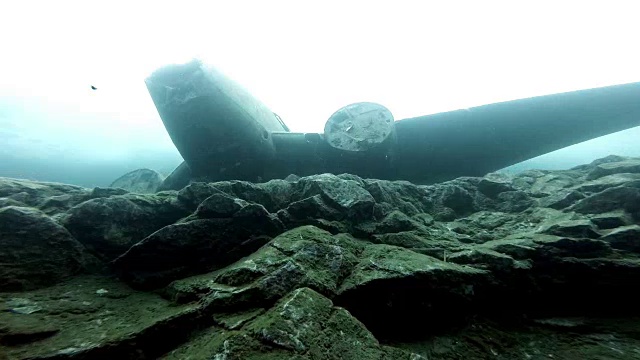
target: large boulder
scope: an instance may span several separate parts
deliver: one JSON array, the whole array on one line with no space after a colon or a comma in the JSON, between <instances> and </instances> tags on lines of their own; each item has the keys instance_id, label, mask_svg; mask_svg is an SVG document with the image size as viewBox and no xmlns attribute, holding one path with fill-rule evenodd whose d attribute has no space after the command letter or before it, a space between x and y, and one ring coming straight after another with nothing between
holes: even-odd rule
<instances>
[{"instance_id":1,"label":"large boulder","mask_svg":"<svg viewBox=\"0 0 640 360\"><path fill-rule=\"evenodd\" d=\"M0 292L28 290L51 285L68 278L85 270L92 265L92 260L83 247L67 230L41 211L33 208L13 206L0 208Z\"/></svg>"},{"instance_id":2,"label":"large boulder","mask_svg":"<svg viewBox=\"0 0 640 360\"><path fill-rule=\"evenodd\" d=\"M234 199L216 194L205 200L197 209L194 215L178 223L166 226L138 242L113 262L115 268L125 280L138 287L151 288L162 286L175 279L224 267L253 252L283 231L283 226L276 216L270 213L261 205L248 203L239 199Z\"/></svg>"},{"instance_id":3,"label":"large boulder","mask_svg":"<svg viewBox=\"0 0 640 360\"><path fill-rule=\"evenodd\" d=\"M309 288L299 288L286 294L272 307L265 312L247 320L239 325L232 325L228 331L218 333L209 331L171 352L167 359L181 359L188 358L196 354L202 358L219 359L297 359L301 360L332 359L375 360L419 359L423 357L409 351L382 345L378 341L364 325L343 308L337 307L327 298Z\"/></svg>"},{"instance_id":4,"label":"large boulder","mask_svg":"<svg viewBox=\"0 0 640 360\"><path fill-rule=\"evenodd\" d=\"M110 261L124 253L132 246L151 234L165 226L172 224L190 213L190 209L186 207L169 194L146 195L136 194L126 194L103 198L97 198L86 201L72 208L59 221L91 252L104 261Z\"/></svg>"},{"instance_id":5,"label":"large boulder","mask_svg":"<svg viewBox=\"0 0 640 360\"><path fill-rule=\"evenodd\" d=\"M123 175L111 183L108 187L115 188L121 188L134 193L155 193L160 187L164 180L164 176L154 170L142 168L144 169L137 169Z\"/></svg>"}]
</instances>

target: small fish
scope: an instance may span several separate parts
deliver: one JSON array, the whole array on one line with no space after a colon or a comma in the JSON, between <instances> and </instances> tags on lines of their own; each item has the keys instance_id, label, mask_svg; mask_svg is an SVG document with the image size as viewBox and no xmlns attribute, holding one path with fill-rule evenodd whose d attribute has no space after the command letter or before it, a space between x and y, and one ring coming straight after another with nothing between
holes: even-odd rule
<instances>
[{"instance_id":1,"label":"small fish","mask_svg":"<svg viewBox=\"0 0 640 360\"><path fill-rule=\"evenodd\" d=\"M96 87L92 85L91 86L92 91L93 90L97 90L97 87Z\"/></svg>"}]
</instances>

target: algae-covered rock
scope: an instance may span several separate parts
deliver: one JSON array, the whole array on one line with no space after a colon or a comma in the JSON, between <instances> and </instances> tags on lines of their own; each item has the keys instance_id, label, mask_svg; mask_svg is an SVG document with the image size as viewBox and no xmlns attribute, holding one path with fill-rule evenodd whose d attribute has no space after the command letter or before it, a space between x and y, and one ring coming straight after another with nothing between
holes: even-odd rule
<instances>
[{"instance_id":1,"label":"algae-covered rock","mask_svg":"<svg viewBox=\"0 0 640 360\"><path fill-rule=\"evenodd\" d=\"M131 192L144 194L149 193L154 193L162 184L164 180L164 176L153 170L144 168L142 169L138 169L125 174L112 182L109 187L114 188L121 188Z\"/></svg>"},{"instance_id":2,"label":"algae-covered rock","mask_svg":"<svg viewBox=\"0 0 640 360\"><path fill-rule=\"evenodd\" d=\"M594 238L598 238L602 235L597 230L596 226L588 219L583 219L579 220L570 220L560 221L540 229L540 232L543 233L560 236L579 237Z\"/></svg>"},{"instance_id":3,"label":"algae-covered rock","mask_svg":"<svg viewBox=\"0 0 640 360\"><path fill-rule=\"evenodd\" d=\"M91 198L91 190L83 187L65 184L48 182L41 182L23 179L15 179L0 177L0 198L7 198L12 199L30 207L34 207L39 208L44 211L41 206L51 199L57 199L63 206L68 208L81 202Z\"/></svg>"},{"instance_id":4,"label":"algae-covered rock","mask_svg":"<svg viewBox=\"0 0 640 360\"><path fill-rule=\"evenodd\" d=\"M625 158L627 159L615 159L618 161L607 162L603 162L598 164L588 173L587 178L589 180L597 179L607 175L623 173L640 173L640 159Z\"/></svg>"},{"instance_id":5,"label":"algae-covered rock","mask_svg":"<svg viewBox=\"0 0 640 360\"><path fill-rule=\"evenodd\" d=\"M620 186L607 189L589 196L579 201L569 208L569 210L585 214L592 214L608 212L619 210L623 210L631 214L637 219L640 218L640 188L634 187Z\"/></svg>"},{"instance_id":6,"label":"algae-covered rock","mask_svg":"<svg viewBox=\"0 0 640 360\"><path fill-rule=\"evenodd\" d=\"M136 244L113 262L115 268L124 280L135 286L148 289L163 286L175 279L222 268L245 256L249 255L283 231L282 223L259 204L248 204L228 217L204 219L195 219L167 226L152 234ZM204 210L200 208L199 215L211 214L212 210Z\"/></svg>"},{"instance_id":7,"label":"algae-covered rock","mask_svg":"<svg viewBox=\"0 0 640 360\"><path fill-rule=\"evenodd\" d=\"M231 331L210 331L175 350L168 354L166 359L181 359L192 356L204 359L266 359L334 360L343 359L363 360L374 359L378 360L387 359L421 359L419 355L406 351L381 345L364 325L342 308L334 306L331 300L308 288L298 288L285 295L267 311L251 320L242 326Z\"/></svg>"},{"instance_id":8,"label":"algae-covered rock","mask_svg":"<svg viewBox=\"0 0 640 360\"><path fill-rule=\"evenodd\" d=\"M0 293L0 349L5 351L9 359L124 359L157 358L187 340L191 329L212 325L212 319L205 317L193 304L177 306L152 293L136 292L115 279L103 276L80 276L53 286L33 291L17 293ZM24 311L26 305L36 310L30 312Z\"/></svg>"},{"instance_id":9,"label":"algae-covered rock","mask_svg":"<svg viewBox=\"0 0 640 360\"><path fill-rule=\"evenodd\" d=\"M476 295L483 292L491 275L488 271L444 261L401 248L387 245L371 245L366 247L358 257L359 261L350 275L342 283L334 302L348 309L372 331L384 337L410 333L420 328L422 322L434 325L450 322L457 322L472 313Z\"/></svg>"},{"instance_id":10,"label":"algae-covered rock","mask_svg":"<svg viewBox=\"0 0 640 360\"><path fill-rule=\"evenodd\" d=\"M556 171L532 170L513 175L494 173L481 178L463 178L423 187L406 182L359 178L349 174L296 177L259 184L242 181L189 184L181 190L142 195L111 188L87 189L62 185L0 178L0 268L1 292L12 288L19 292L0 294L0 356L16 359L144 358L241 359L467 359L562 358L632 358L638 345L633 326L620 331L622 324L635 318L640 297L634 289L640 278L638 235L640 187L634 158L608 157L573 169ZM91 252L110 262L112 272L79 282L75 274L101 264L86 253ZM597 317L621 327L588 326Z\"/></svg>"},{"instance_id":11,"label":"algae-covered rock","mask_svg":"<svg viewBox=\"0 0 640 360\"><path fill-rule=\"evenodd\" d=\"M258 306L275 302L285 294L299 287L309 287L329 297L334 296L343 280L357 262L357 255L364 246L348 236L333 236L327 232L312 226L305 226L288 231L278 236L249 256L213 273L173 282L165 291L174 299L191 300L206 297L211 306L232 308Z\"/></svg>"},{"instance_id":12,"label":"algae-covered rock","mask_svg":"<svg viewBox=\"0 0 640 360\"><path fill-rule=\"evenodd\" d=\"M12 291L29 290L54 284L80 272L90 265L91 260L84 248L67 230L45 214L34 208L10 206L0 208L0 291Z\"/></svg>"},{"instance_id":13,"label":"algae-covered rock","mask_svg":"<svg viewBox=\"0 0 640 360\"><path fill-rule=\"evenodd\" d=\"M601 238L601 239L609 244L612 248L629 251L637 253L640 253L640 226L633 224L635 225L623 226L613 229Z\"/></svg>"},{"instance_id":14,"label":"algae-covered rock","mask_svg":"<svg viewBox=\"0 0 640 360\"><path fill-rule=\"evenodd\" d=\"M127 251L130 247L161 228L173 223L190 213L170 195L154 195L126 194L102 198L97 198L82 203L70 209L67 214L61 219L61 223L89 250L98 257L106 261L112 260Z\"/></svg>"}]
</instances>

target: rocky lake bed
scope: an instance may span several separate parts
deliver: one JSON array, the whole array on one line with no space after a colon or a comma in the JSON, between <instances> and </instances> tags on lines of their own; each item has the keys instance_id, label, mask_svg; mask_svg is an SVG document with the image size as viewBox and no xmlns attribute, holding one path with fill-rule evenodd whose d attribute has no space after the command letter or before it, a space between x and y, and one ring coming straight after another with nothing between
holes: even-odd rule
<instances>
[{"instance_id":1,"label":"rocky lake bed","mask_svg":"<svg viewBox=\"0 0 640 360\"><path fill-rule=\"evenodd\" d=\"M640 296L635 288L640 280L640 159L613 155L567 170L530 170L514 175L495 173L427 185L326 174L257 183L234 181L192 183L181 190L142 194L118 188L86 188L63 184L0 178L0 359L410 359L640 359Z\"/></svg>"}]
</instances>

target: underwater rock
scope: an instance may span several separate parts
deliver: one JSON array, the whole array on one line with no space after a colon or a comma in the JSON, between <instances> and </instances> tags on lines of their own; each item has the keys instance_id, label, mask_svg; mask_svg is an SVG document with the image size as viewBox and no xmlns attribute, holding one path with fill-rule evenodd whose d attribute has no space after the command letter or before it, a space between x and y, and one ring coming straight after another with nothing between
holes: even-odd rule
<instances>
[{"instance_id":1,"label":"underwater rock","mask_svg":"<svg viewBox=\"0 0 640 360\"><path fill-rule=\"evenodd\" d=\"M434 186L430 186L426 187L429 193L429 200L436 206L443 207L449 209L454 212L448 216L461 217L479 211L481 207L476 198L477 192L477 185L481 179L467 178L461 178ZM446 220L446 217L438 216L436 220ZM481 197L485 195L480 195Z\"/></svg>"},{"instance_id":2,"label":"underwater rock","mask_svg":"<svg viewBox=\"0 0 640 360\"><path fill-rule=\"evenodd\" d=\"M182 359L190 357L197 352L202 358L219 359L297 359L301 360L328 359L393 360L397 359L418 360L423 358L411 352L388 346L381 345L365 326L344 309L336 306L330 300L310 288L299 288L282 297L276 304L263 313L251 318L243 325L224 331L209 330L168 354L165 359Z\"/></svg>"},{"instance_id":3,"label":"underwater rock","mask_svg":"<svg viewBox=\"0 0 640 360\"><path fill-rule=\"evenodd\" d=\"M493 271L502 272L518 270L518 264L520 264L520 268L526 268L526 264L518 262L510 256L487 248L478 247L461 251L450 254L445 258L449 262L465 265L473 265L480 268Z\"/></svg>"},{"instance_id":4,"label":"underwater rock","mask_svg":"<svg viewBox=\"0 0 640 360\"><path fill-rule=\"evenodd\" d=\"M269 271L259 280L255 284L264 297L264 301L273 301L287 292L299 287L310 287L326 296L333 297L336 293L343 279L347 276L357 261L357 256L362 246L348 236L333 236L329 233L312 226L306 226L292 230L277 237L268 246L281 254L281 260L268 267ZM257 252L253 258L256 264L269 263L268 257L264 259L260 259L261 252ZM264 255L270 255L267 251Z\"/></svg>"},{"instance_id":5,"label":"underwater rock","mask_svg":"<svg viewBox=\"0 0 640 360\"><path fill-rule=\"evenodd\" d=\"M201 210L194 216L175 224L169 225L155 232L133 246L125 253L114 260L113 266L125 281L136 287L147 289L163 286L175 279L209 271L224 267L243 257L252 253L284 230L279 220L262 206L257 204L247 204L234 212L229 212L227 217L219 217L221 212L213 213L216 217L208 218L198 218L197 215L211 215L212 213ZM209 201L222 200L225 204L228 200L224 197L211 197ZM214 206L206 205L210 210Z\"/></svg>"},{"instance_id":6,"label":"underwater rock","mask_svg":"<svg viewBox=\"0 0 640 360\"><path fill-rule=\"evenodd\" d=\"M362 183L358 182L359 178L355 178L356 180L342 178L329 174L321 174L323 175L311 176L301 180L298 183L301 188L299 197L305 198L319 194L326 203L343 214L345 218L351 221L357 221L364 218L370 218L375 201L371 194L362 187Z\"/></svg>"},{"instance_id":7,"label":"underwater rock","mask_svg":"<svg viewBox=\"0 0 640 360\"><path fill-rule=\"evenodd\" d=\"M289 175L282 180L284 180L288 182L295 182L299 180L300 180L300 176L293 174L291 174Z\"/></svg>"},{"instance_id":8,"label":"underwater rock","mask_svg":"<svg viewBox=\"0 0 640 360\"><path fill-rule=\"evenodd\" d=\"M485 208L489 209L493 209L504 212L518 213L530 208L535 202L528 194L522 191L506 191L498 194L494 204Z\"/></svg>"},{"instance_id":9,"label":"underwater rock","mask_svg":"<svg viewBox=\"0 0 640 360\"><path fill-rule=\"evenodd\" d=\"M22 195L21 201L30 206L36 206L46 199L53 196L70 195L76 195L78 194L85 195L91 190L78 186L58 183L46 182L42 182L23 179L16 179L0 177L0 197L13 197L19 194Z\"/></svg>"},{"instance_id":10,"label":"underwater rock","mask_svg":"<svg viewBox=\"0 0 640 360\"><path fill-rule=\"evenodd\" d=\"M60 220L70 233L90 251L104 261L110 261L127 251L130 247L161 228L175 222L179 219L188 215L190 211L173 196L169 195L164 196L154 195L126 194L94 199L82 203L70 209Z\"/></svg>"},{"instance_id":11,"label":"underwater rock","mask_svg":"<svg viewBox=\"0 0 640 360\"><path fill-rule=\"evenodd\" d=\"M0 198L0 208L11 206L23 207L27 207L27 205L17 200L10 198L2 197L4 198Z\"/></svg>"},{"instance_id":12,"label":"underwater rock","mask_svg":"<svg viewBox=\"0 0 640 360\"><path fill-rule=\"evenodd\" d=\"M537 261L532 270L535 277L535 295L530 299L536 306L535 313L552 313L569 315L582 314L588 314L592 316L600 316L604 314L619 316L629 313L634 313L631 309L640 299L639 295L628 286L640 280L640 261L632 258L616 259L613 255L611 258L592 256L585 258L579 258L572 256L572 249L567 248L568 255L554 258L549 261Z\"/></svg>"},{"instance_id":13,"label":"underwater rock","mask_svg":"<svg viewBox=\"0 0 640 360\"><path fill-rule=\"evenodd\" d=\"M628 213L636 219L640 219L640 188L636 187L619 186L607 189L589 196L579 201L567 209L568 210L584 214L594 214L614 211L619 210L623 210Z\"/></svg>"},{"instance_id":14,"label":"underwater rock","mask_svg":"<svg viewBox=\"0 0 640 360\"><path fill-rule=\"evenodd\" d=\"M272 180L265 183L255 184L244 181L228 181L213 183L193 183L178 192L178 199L189 206L195 208L208 197L216 194L235 198L250 202L261 203L269 212L276 213L287 229L305 225L314 225L329 229L340 229L344 231L352 224L373 219L374 213L375 200L363 186L362 180L357 177L346 178L328 174L307 177L295 182L290 182L282 180Z\"/></svg>"},{"instance_id":15,"label":"underwater rock","mask_svg":"<svg viewBox=\"0 0 640 360\"><path fill-rule=\"evenodd\" d=\"M360 178L356 177L346 179L341 177L329 174L322 174L304 178L290 185L289 203L285 208L278 211L278 215L288 228L305 225L314 225L322 227L327 227L327 222L339 222L345 226L328 226L328 227L345 230L349 226L359 222L373 219L375 200L367 190L363 188Z\"/></svg>"},{"instance_id":16,"label":"underwater rock","mask_svg":"<svg viewBox=\"0 0 640 360\"><path fill-rule=\"evenodd\" d=\"M194 210L206 199L215 194L228 196L249 202L261 204L270 212L275 212L289 202L288 196L283 200L278 199L282 194L276 192L272 182L261 184L256 184L245 181L224 181L214 183L194 182L182 189L177 194L177 199L182 203ZM291 187L285 186L283 190L287 196L291 191ZM280 185L287 185L287 182L279 181Z\"/></svg>"},{"instance_id":17,"label":"underwater rock","mask_svg":"<svg viewBox=\"0 0 640 360\"><path fill-rule=\"evenodd\" d=\"M560 236L575 237L581 238L584 237L597 239L602 235L597 230L596 226L588 219L582 219L580 220L572 220L560 221L540 230L541 233Z\"/></svg>"},{"instance_id":18,"label":"underwater rock","mask_svg":"<svg viewBox=\"0 0 640 360\"><path fill-rule=\"evenodd\" d=\"M491 198L495 198L501 193L515 190L512 186L509 178L501 175L493 173L486 176L478 183L478 190L485 195Z\"/></svg>"},{"instance_id":19,"label":"underwater rock","mask_svg":"<svg viewBox=\"0 0 640 360\"><path fill-rule=\"evenodd\" d=\"M387 210L380 215L385 216L390 212L394 210L398 210L407 215L412 216L416 214L429 212L434 206L433 202L429 199L430 193L425 187L418 186L406 181L393 181L366 179L364 182L364 187L373 197L377 204L388 204Z\"/></svg>"},{"instance_id":20,"label":"underwater rock","mask_svg":"<svg viewBox=\"0 0 640 360\"><path fill-rule=\"evenodd\" d=\"M329 231L336 232L342 232L346 231L348 226L340 221L344 220L344 215L327 204L320 195L316 195L297 201L292 202L286 208L277 212L279 218L287 228L291 229L299 226L310 225L314 225Z\"/></svg>"},{"instance_id":21,"label":"underwater rock","mask_svg":"<svg viewBox=\"0 0 640 360\"><path fill-rule=\"evenodd\" d=\"M515 177L514 184L518 184L520 189L528 192L538 199L547 196L553 196L570 190L582 182L580 177L585 176L583 172L573 171L572 170L552 172L548 171L530 170ZM527 182L521 181L517 181L520 179L527 179Z\"/></svg>"},{"instance_id":22,"label":"underwater rock","mask_svg":"<svg viewBox=\"0 0 640 360\"><path fill-rule=\"evenodd\" d=\"M594 214L589 216L589 218L593 224L595 224L599 229L604 230L611 229L624 226L633 224L633 220L629 214L623 211L614 211L598 214Z\"/></svg>"},{"instance_id":23,"label":"underwater rock","mask_svg":"<svg viewBox=\"0 0 640 360\"><path fill-rule=\"evenodd\" d=\"M602 162L597 164L594 169L590 171L587 175L587 180L591 180L600 178L607 175L625 173L640 173L640 159L625 158L627 159L613 159L609 162Z\"/></svg>"},{"instance_id":24,"label":"underwater rock","mask_svg":"<svg viewBox=\"0 0 640 360\"><path fill-rule=\"evenodd\" d=\"M212 321L201 313L196 306L190 305L177 306L151 293L136 292L112 277L102 276L79 276L59 284L26 293L0 293L0 351L6 351L8 359L129 359L140 358L155 359L186 341L190 332L185 330L192 326L199 327L211 325ZM19 301L32 304L41 310L29 314L22 314L11 311L12 304Z\"/></svg>"},{"instance_id":25,"label":"underwater rock","mask_svg":"<svg viewBox=\"0 0 640 360\"><path fill-rule=\"evenodd\" d=\"M640 187L640 173L616 173L618 174L607 175L600 177L595 180L587 181L576 186L573 188L576 190L589 195L595 193L603 191L607 189L624 185L628 187Z\"/></svg>"},{"instance_id":26,"label":"underwater rock","mask_svg":"<svg viewBox=\"0 0 640 360\"><path fill-rule=\"evenodd\" d=\"M313 226L303 226L283 233L250 255L220 270L207 274L173 282L164 290L170 298L179 301L199 299L205 296L210 306L217 308L244 308L273 303L287 293L301 287L309 287L328 297L333 297L337 291L340 283L349 273L351 269L357 262L357 255L364 245L347 236L333 236L328 232Z\"/></svg>"},{"instance_id":27,"label":"underwater rock","mask_svg":"<svg viewBox=\"0 0 640 360\"><path fill-rule=\"evenodd\" d=\"M546 207L559 210L566 208L572 205L581 199L586 198L584 194L578 191L574 190L562 190L557 193L547 196L539 200L538 205L542 207Z\"/></svg>"},{"instance_id":28,"label":"underwater rock","mask_svg":"<svg viewBox=\"0 0 640 360\"><path fill-rule=\"evenodd\" d=\"M194 214L195 217L202 218L211 218L230 217L250 204L246 201L241 199L230 197L223 193L219 194L215 194L210 196L200 203Z\"/></svg>"},{"instance_id":29,"label":"underwater rock","mask_svg":"<svg viewBox=\"0 0 640 360\"><path fill-rule=\"evenodd\" d=\"M413 219L401 212L396 210L391 212L381 220L377 222L366 223L356 227L362 234L365 238L369 235L387 234L408 231L419 231L421 230L426 231L424 225Z\"/></svg>"},{"instance_id":30,"label":"underwater rock","mask_svg":"<svg viewBox=\"0 0 640 360\"><path fill-rule=\"evenodd\" d=\"M149 169L139 169L130 172L120 177L111 183L108 187L115 188L121 188L130 192L144 194L157 192L157 190L163 182L164 178L161 174L156 171Z\"/></svg>"},{"instance_id":31,"label":"underwater rock","mask_svg":"<svg viewBox=\"0 0 640 360\"><path fill-rule=\"evenodd\" d=\"M510 185L503 182L498 183L480 178L471 178L465 177L435 185L423 186L430 193L425 198L432 206L431 211L438 221L449 221L469 215L479 211L490 211L519 212L525 210L534 204L534 200L524 191L511 189ZM480 191L480 183L483 183L486 194Z\"/></svg>"},{"instance_id":32,"label":"underwater rock","mask_svg":"<svg viewBox=\"0 0 640 360\"><path fill-rule=\"evenodd\" d=\"M430 322L435 328L441 324L451 324L461 320L473 311L476 292L481 293L488 283L490 275L488 271L447 262L398 247L383 244L366 246L358 256L358 262L348 277L342 283L334 302L348 309L373 332L385 337L401 333L411 333L421 326L422 322Z\"/></svg>"},{"instance_id":33,"label":"underwater rock","mask_svg":"<svg viewBox=\"0 0 640 360\"><path fill-rule=\"evenodd\" d=\"M0 177L0 200L7 201L13 201L14 205L34 207L39 209L49 215L54 215L63 212L76 205L97 196L89 189L78 186L57 183L33 181L22 179L13 179Z\"/></svg>"},{"instance_id":34,"label":"underwater rock","mask_svg":"<svg viewBox=\"0 0 640 360\"><path fill-rule=\"evenodd\" d=\"M612 248L629 251L636 253L640 253L640 226L636 225L631 225L627 226L623 226L613 229L601 238L605 242L609 243Z\"/></svg>"},{"instance_id":35,"label":"underwater rock","mask_svg":"<svg viewBox=\"0 0 640 360\"><path fill-rule=\"evenodd\" d=\"M0 208L0 292L29 290L54 284L63 280L84 270L90 259L87 255L83 246L63 227L37 209L25 207L10 206Z\"/></svg>"},{"instance_id":36,"label":"underwater rock","mask_svg":"<svg viewBox=\"0 0 640 360\"><path fill-rule=\"evenodd\" d=\"M629 157L612 154L613 155L608 155L602 158L595 159L590 163L576 166L571 169L577 169L582 171L586 171L588 172L592 170L597 166L601 164L612 163L622 162L633 158Z\"/></svg>"},{"instance_id":37,"label":"underwater rock","mask_svg":"<svg viewBox=\"0 0 640 360\"><path fill-rule=\"evenodd\" d=\"M479 269L445 262L401 248L387 245L375 245L342 235L333 236L329 233L311 226L295 228L279 236L248 257L214 273L174 282L164 290L170 298L180 302L201 299L212 309L246 309L273 303L289 292L301 287L308 287L330 298L334 298L336 303L358 313L358 318L369 326L376 328L391 320L393 316L409 310L427 317L432 308L442 308L443 302L457 308L463 304L470 304L474 285L480 288L487 282L489 273ZM463 315L456 309L457 315L448 317L451 322ZM393 297L395 303L390 306L388 297ZM390 315L381 317L382 309ZM414 296L418 293L423 294L419 299Z\"/></svg>"},{"instance_id":38,"label":"underwater rock","mask_svg":"<svg viewBox=\"0 0 640 360\"><path fill-rule=\"evenodd\" d=\"M359 342L379 358L410 356L399 348L409 347L417 357L492 358L497 348L504 358L518 358L523 348L532 349L525 335L512 335L532 324L522 319L579 316L591 321L594 316L636 316L640 297L634 287L640 280L639 237L640 212L637 174L627 172L630 159L609 158L564 171L533 171L507 176L491 174L484 178L463 178L424 187L403 181L364 179L348 174L327 174L254 184L246 181L194 182L179 190L142 195L111 188L86 189L18 180L1 180L0 217L0 242L11 240L12 246L0 248L0 255L18 258L0 258L0 321L0 350L7 350L11 358L176 358L258 353L273 357L309 358L321 343L328 357L366 358L368 351L349 353L341 339ZM80 288L74 274L92 267L90 252L112 262L112 275L118 275L123 282L100 275ZM603 164L624 170L587 181L587 175ZM510 325L504 331L487 330L506 319ZM24 282L11 282L17 268ZM287 305L302 309L294 318ZM4 288L22 291L4 296ZM471 331L472 340L458 331ZM311 338L305 331L318 327ZM640 344L629 340L629 349Z\"/></svg>"},{"instance_id":39,"label":"underwater rock","mask_svg":"<svg viewBox=\"0 0 640 360\"><path fill-rule=\"evenodd\" d=\"M605 257L612 253L611 248L606 242L599 239L579 238L539 234L527 235L533 241L535 252L532 259L542 261L551 261L566 257L571 257L577 259L585 259ZM527 236L523 236L525 239Z\"/></svg>"},{"instance_id":40,"label":"underwater rock","mask_svg":"<svg viewBox=\"0 0 640 360\"><path fill-rule=\"evenodd\" d=\"M405 231L394 233L389 233L374 235L367 240L376 244L384 244L396 246L404 248L423 254L438 258L442 260L446 258L446 254L455 251L461 247L461 243L456 240L454 235L442 233L437 229L426 233L419 231Z\"/></svg>"}]
</instances>

